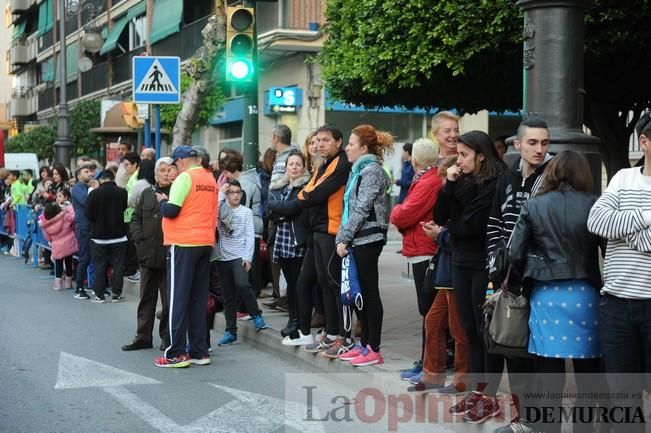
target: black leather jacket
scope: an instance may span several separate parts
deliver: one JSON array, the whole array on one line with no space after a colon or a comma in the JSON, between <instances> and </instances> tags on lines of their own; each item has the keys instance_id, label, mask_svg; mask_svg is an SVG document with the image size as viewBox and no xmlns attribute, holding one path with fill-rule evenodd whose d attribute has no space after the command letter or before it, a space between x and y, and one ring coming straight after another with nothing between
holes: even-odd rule
<instances>
[{"instance_id":1,"label":"black leather jacket","mask_svg":"<svg viewBox=\"0 0 651 433\"><path fill-rule=\"evenodd\" d=\"M599 267L598 249L603 239L587 231L587 221L590 210L598 197L591 194L578 192L569 187L564 191L556 190L530 199L523 205L512 236L509 254L513 265L523 273L525 288L530 288L531 279L543 281L569 279L588 279L595 288L601 289L602 283Z\"/></svg>"}]
</instances>

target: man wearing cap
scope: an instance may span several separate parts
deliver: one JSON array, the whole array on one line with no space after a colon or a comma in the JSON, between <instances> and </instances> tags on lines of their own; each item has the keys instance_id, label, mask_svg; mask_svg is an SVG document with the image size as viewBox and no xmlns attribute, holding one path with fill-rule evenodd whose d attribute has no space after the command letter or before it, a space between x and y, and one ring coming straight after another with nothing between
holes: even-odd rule
<instances>
[{"instance_id":1,"label":"man wearing cap","mask_svg":"<svg viewBox=\"0 0 651 433\"><path fill-rule=\"evenodd\" d=\"M169 294L170 301L169 310L170 343L163 355L155 359L155 365L161 367L186 367L191 364L204 365L211 363L208 353L206 311L209 286L210 257L215 240L215 233L217 217L217 185L211 172L202 167L202 154L191 146L181 145L174 150L172 157L180 173L172 185L169 196L157 193L157 197L163 217L162 227L164 238L164 244L169 246L167 261Z\"/></svg>"}]
</instances>

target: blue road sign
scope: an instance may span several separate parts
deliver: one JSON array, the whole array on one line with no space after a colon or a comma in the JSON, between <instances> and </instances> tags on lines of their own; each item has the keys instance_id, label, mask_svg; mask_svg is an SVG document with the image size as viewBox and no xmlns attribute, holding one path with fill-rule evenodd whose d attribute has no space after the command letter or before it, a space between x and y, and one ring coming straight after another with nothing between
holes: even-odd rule
<instances>
[{"instance_id":1,"label":"blue road sign","mask_svg":"<svg viewBox=\"0 0 651 433\"><path fill-rule=\"evenodd\" d=\"M133 101L138 103L157 104L175 104L180 102L180 57L173 57L134 56L132 62Z\"/></svg>"}]
</instances>

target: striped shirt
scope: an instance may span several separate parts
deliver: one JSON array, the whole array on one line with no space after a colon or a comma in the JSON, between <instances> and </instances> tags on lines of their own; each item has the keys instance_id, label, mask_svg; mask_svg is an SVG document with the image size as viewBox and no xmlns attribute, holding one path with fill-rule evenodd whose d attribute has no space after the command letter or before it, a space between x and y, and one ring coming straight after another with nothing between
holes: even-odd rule
<instances>
[{"instance_id":1,"label":"striped shirt","mask_svg":"<svg viewBox=\"0 0 651 433\"><path fill-rule=\"evenodd\" d=\"M254 236L255 238L252 210L242 205L232 209L232 219L228 227L220 220L218 226L218 255L217 260L222 261L229 261L239 259L246 260L250 262L253 260L254 248ZM223 201L219 206L229 206L227 202ZM220 192L220 197L224 194Z\"/></svg>"},{"instance_id":2,"label":"striped shirt","mask_svg":"<svg viewBox=\"0 0 651 433\"><path fill-rule=\"evenodd\" d=\"M612 180L606 190L593 207L589 215L588 224L589 231L608 239L604 272L604 287L601 291L617 297L629 299L651 299L651 176L642 175L640 167L619 170Z\"/></svg>"}]
</instances>

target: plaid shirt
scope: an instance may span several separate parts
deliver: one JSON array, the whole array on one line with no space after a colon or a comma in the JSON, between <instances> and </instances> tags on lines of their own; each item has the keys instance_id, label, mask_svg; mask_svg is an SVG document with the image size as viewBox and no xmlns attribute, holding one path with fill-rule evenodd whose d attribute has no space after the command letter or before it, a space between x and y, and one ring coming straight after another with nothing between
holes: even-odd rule
<instances>
[{"instance_id":1,"label":"plaid shirt","mask_svg":"<svg viewBox=\"0 0 651 433\"><path fill-rule=\"evenodd\" d=\"M302 257L305 255L306 248L302 246L297 245L295 235L292 228L292 222L283 221L276 226L275 242L274 244L272 261L277 264L280 259L288 259ZM284 192L281 200L286 200L287 196Z\"/></svg>"}]
</instances>

